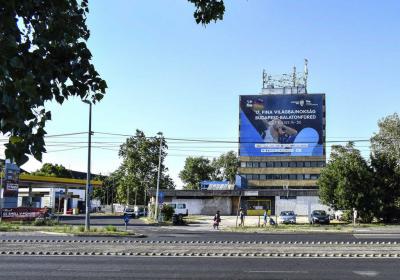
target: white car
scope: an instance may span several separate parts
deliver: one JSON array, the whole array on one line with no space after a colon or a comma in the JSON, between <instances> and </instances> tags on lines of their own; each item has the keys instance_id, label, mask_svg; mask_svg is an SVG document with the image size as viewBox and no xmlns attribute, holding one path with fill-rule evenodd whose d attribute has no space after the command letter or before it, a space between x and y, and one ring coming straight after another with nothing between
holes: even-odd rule
<instances>
[{"instance_id":1,"label":"white car","mask_svg":"<svg viewBox=\"0 0 400 280\"><path fill-rule=\"evenodd\" d=\"M168 205L169 205L174 209L174 213L175 215L188 216L188 210L185 203L168 203Z\"/></svg>"}]
</instances>

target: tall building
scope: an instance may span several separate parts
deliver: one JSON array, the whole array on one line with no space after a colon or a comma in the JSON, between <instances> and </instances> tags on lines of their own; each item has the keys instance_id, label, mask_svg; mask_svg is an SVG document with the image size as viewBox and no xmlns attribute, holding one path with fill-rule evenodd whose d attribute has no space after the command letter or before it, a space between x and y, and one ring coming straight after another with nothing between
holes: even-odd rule
<instances>
[{"instance_id":1,"label":"tall building","mask_svg":"<svg viewBox=\"0 0 400 280\"><path fill-rule=\"evenodd\" d=\"M271 78L264 73L263 89L260 95L240 95L239 132L239 175L247 180L247 187L243 194L242 206L246 208L249 215L258 215L265 210L270 210L273 215L283 211L292 210L301 215L308 215L311 210L325 208L319 203L317 181L326 162L325 141L326 108L325 99L325 94L315 94L307 93L306 86L306 76L300 84L294 71L293 80L287 80L279 86L274 85Z\"/></svg>"}]
</instances>

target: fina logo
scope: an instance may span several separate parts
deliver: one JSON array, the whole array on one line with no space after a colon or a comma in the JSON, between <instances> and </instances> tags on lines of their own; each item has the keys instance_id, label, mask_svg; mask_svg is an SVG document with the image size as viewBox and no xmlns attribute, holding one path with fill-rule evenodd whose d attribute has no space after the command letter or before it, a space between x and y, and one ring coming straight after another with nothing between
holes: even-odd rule
<instances>
[{"instance_id":1,"label":"fina logo","mask_svg":"<svg viewBox=\"0 0 400 280\"><path fill-rule=\"evenodd\" d=\"M252 108L253 106L253 101L251 100L247 100L246 103L246 107L248 107Z\"/></svg>"}]
</instances>

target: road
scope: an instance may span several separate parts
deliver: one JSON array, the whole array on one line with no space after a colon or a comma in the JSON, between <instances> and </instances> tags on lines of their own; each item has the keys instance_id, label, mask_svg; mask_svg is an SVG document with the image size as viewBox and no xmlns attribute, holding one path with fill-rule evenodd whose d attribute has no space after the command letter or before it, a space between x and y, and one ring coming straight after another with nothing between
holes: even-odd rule
<instances>
[{"instance_id":1,"label":"road","mask_svg":"<svg viewBox=\"0 0 400 280\"><path fill-rule=\"evenodd\" d=\"M176 226L162 227L153 225L149 225L138 219L131 219L128 229L145 235L147 240L175 240L194 241L198 240L211 241L276 241L286 242L290 241L317 242L352 242L365 241L369 242L386 241L392 241L400 242L400 233L395 233L391 234L387 233L374 234L364 233L357 234L349 233L239 233L208 230L204 232L204 228L198 228L195 226ZM111 225L123 227L123 221L121 216L93 216L90 223L95 226L102 226ZM80 225L84 224L84 216L64 216L61 220L62 224Z\"/></svg>"},{"instance_id":2,"label":"road","mask_svg":"<svg viewBox=\"0 0 400 280\"><path fill-rule=\"evenodd\" d=\"M277 280L286 279L380 279L399 279L398 265L400 265L400 260L368 259L317 259L309 258L305 259L243 258L218 258L166 257L162 258L152 257L72 257L0 256L0 279L44 279L132 279L273 279Z\"/></svg>"}]
</instances>

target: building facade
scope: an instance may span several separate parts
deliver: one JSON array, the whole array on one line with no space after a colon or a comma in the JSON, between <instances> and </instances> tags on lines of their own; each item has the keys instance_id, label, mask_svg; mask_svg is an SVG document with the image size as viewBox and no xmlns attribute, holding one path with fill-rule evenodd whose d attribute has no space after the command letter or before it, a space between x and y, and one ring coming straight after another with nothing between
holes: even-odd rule
<instances>
[{"instance_id":1,"label":"building facade","mask_svg":"<svg viewBox=\"0 0 400 280\"><path fill-rule=\"evenodd\" d=\"M319 203L317 181L326 162L325 136L326 126L326 113L325 94L309 94L293 90L287 91L271 88L258 95L240 95L239 132L239 175L247 180L246 191L252 195L244 195L241 206L246 209L249 215L258 215L265 210L270 210L273 215L285 210L294 210L300 215L309 215L312 210L328 208Z\"/></svg>"}]
</instances>

